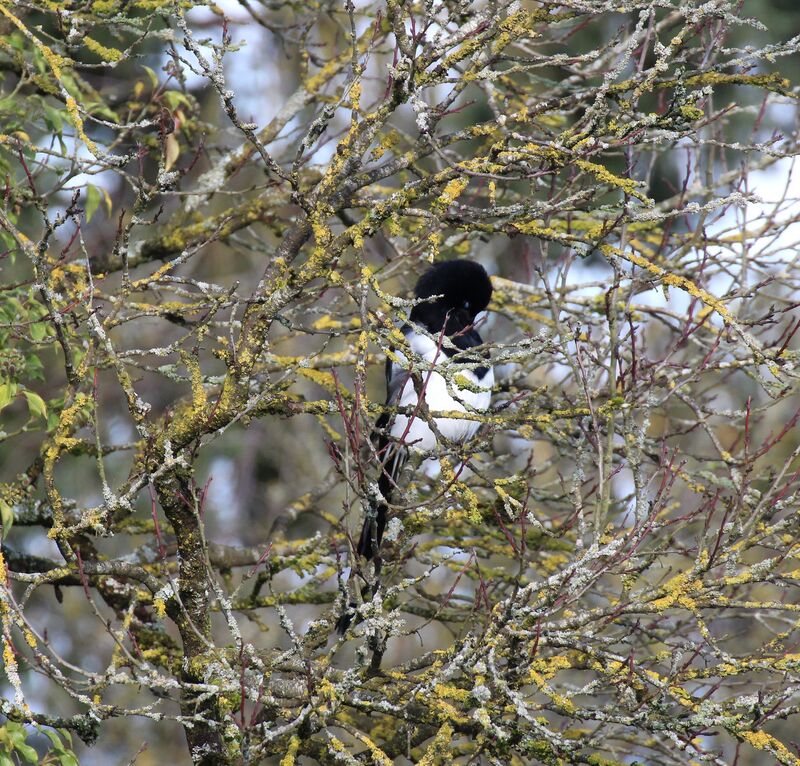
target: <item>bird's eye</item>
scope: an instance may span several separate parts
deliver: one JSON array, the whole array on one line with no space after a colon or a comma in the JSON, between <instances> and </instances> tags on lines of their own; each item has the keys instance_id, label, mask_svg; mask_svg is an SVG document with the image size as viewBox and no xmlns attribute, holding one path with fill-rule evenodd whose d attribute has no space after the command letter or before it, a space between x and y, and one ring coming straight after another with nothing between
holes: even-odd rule
<instances>
[{"instance_id":1,"label":"bird's eye","mask_svg":"<svg viewBox=\"0 0 800 766\"><path fill-rule=\"evenodd\" d=\"M470 306L470 301L465 299L462 304L462 307L467 310L469 310Z\"/></svg>"}]
</instances>

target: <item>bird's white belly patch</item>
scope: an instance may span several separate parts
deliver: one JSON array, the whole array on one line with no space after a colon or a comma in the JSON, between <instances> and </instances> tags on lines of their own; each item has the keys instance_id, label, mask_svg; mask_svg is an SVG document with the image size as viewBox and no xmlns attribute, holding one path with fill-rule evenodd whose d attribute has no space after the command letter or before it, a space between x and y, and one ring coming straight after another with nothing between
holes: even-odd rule
<instances>
[{"instance_id":1,"label":"bird's white belly patch","mask_svg":"<svg viewBox=\"0 0 800 766\"><path fill-rule=\"evenodd\" d=\"M454 382L449 391L445 378L436 371L421 371L421 377L426 404L431 411L485 411L489 408L494 377L491 367L480 381L470 368L452 365L456 376L463 376L471 388L482 389L478 391L458 387ZM421 414L411 418L407 415L397 414L390 432L393 437L401 439L409 446L422 451L433 450L436 445L436 437ZM480 425L479 421L454 418L435 418L435 424L442 436L450 441L463 442L474 436ZM422 336L416 336L412 342L412 349L427 361L447 364L447 357L431 340ZM397 404L403 407L414 407L419 399L410 374L402 389ZM398 353L398 361L402 364L407 364L405 357ZM396 374L404 374L400 368L396 368Z\"/></svg>"}]
</instances>

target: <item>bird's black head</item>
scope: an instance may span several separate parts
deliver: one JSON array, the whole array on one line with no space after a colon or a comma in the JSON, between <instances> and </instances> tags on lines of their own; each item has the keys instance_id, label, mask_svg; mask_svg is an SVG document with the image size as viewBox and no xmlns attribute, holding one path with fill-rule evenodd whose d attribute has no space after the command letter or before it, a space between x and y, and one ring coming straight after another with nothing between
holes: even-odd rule
<instances>
[{"instance_id":1,"label":"bird's black head","mask_svg":"<svg viewBox=\"0 0 800 766\"><path fill-rule=\"evenodd\" d=\"M488 274L480 264L465 260L452 260L432 265L420 278L415 288L415 298L422 299L440 296L434 300L428 300L413 306L410 317L411 321L423 325L432 333L440 332L447 323L447 335L452 334L451 327L457 331L474 322L476 315L487 307L492 295L492 287Z\"/></svg>"}]
</instances>

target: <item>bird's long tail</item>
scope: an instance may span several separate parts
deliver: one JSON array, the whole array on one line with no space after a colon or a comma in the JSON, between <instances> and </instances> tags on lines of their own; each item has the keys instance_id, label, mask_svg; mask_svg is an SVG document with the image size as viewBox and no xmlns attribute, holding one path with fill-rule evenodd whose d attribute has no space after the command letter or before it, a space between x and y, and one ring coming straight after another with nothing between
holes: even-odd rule
<instances>
[{"instance_id":1,"label":"bird's long tail","mask_svg":"<svg viewBox=\"0 0 800 766\"><path fill-rule=\"evenodd\" d=\"M362 556L368 560L373 560L378 554L383 535L386 525L388 508L386 503L391 502L391 498L407 456L407 448L395 443L387 444L382 451L384 455L381 472L378 482L378 489L383 500L375 504L365 518L356 551L358 555Z\"/></svg>"},{"instance_id":2,"label":"bird's long tail","mask_svg":"<svg viewBox=\"0 0 800 766\"><path fill-rule=\"evenodd\" d=\"M391 501L392 494L407 457L407 449L402 445L390 442L382 435L378 453L383 455L382 468L378 482L378 486L382 499L371 507L364 521L356 550L357 556L362 556L369 561L374 561L375 571L374 582L366 584L362 590L362 598L369 599L376 593L379 586L380 562L379 549L386 526L388 509L387 503ZM357 605L352 600L336 623L337 631L343 635L351 624Z\"/></svg>"}]
</instances>

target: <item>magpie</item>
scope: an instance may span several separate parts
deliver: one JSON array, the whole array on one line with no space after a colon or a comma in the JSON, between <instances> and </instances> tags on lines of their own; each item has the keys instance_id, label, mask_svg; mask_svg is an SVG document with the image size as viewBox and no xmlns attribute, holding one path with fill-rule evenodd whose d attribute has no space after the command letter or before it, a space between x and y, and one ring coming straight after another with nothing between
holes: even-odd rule
<instances>
[{"instance_id":1,"label":"magpie","mask_svg":"<svg viewBox=\"0 0 800 766\"><path fill-rule=\"evenodd\" d=\"M411 360L400 350L392 348L385 364L387 410L376 420L377 452L380 463L378 486L380 498L366 515L356 549L358 555L375 562L377 576L380 569L379 550L387 522L388 506L410 449L429 454L437 448L437 434L450 443L462 443L476 435L480 421L448 417L435 417L433 430L424 415L418 411L420 393L430 412L457 411L475 413L485 412L489 407L494 376L486 350L472 350L484 344L475 326L481 321L492 295L492 286L488 274L479 263L458 259L434 264L419 278L414 291L415 302L407 322L401 328ZM438 457L427 455L420 466L432 479L441 471ZM348 610L337 622L338 631L344 634L351 621L356 604L351 603ZM458 376L464 381L463 389L454 381ZM404 410L391 414L392 407Z\"/></svg>"}]
</instances>

